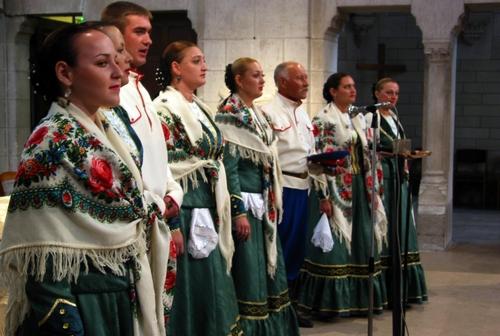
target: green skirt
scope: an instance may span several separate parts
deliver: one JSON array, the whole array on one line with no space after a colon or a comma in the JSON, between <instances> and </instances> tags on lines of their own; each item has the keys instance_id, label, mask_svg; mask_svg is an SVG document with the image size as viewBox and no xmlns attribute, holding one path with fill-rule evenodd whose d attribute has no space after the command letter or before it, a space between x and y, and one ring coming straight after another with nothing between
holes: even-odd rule
<instances>
[{"instance_id":1,"label":"green skirt","mask_svg":"<svg viewBox=\"0 0 500 336\"><path fill-rule=\"evenodd\" d=\"M324 253L320 248L314 246L311 242L313 231L321 215L319 211L319 199L316 191L312 191L309 200L309 209L308 232L306 238L306 256L304 265L300 272L299 279L299 292L298 299L300 307L309 311L326 313L330 315L347 316L365 315L368 311L369 299L369 278L368 265L370 249L371 216L362 175L353 175L353 201L352 205L353 215L351 254L345 242L333 233L334 245L332 251ZM375 273L373 278L374 298L374 312L381 312L386 304L386 290L382 275L380 258L376 252L375 256Z\"/></svg>"},{"instance_id":2,"label":"green skirt","mask_svg":"<svg viewBox=\"0 0 500 336\"><path fill-rule=\"evenodd\" d=\"M176 285L172 309L167 329L167 335L211 336L242 335L242 331L239 325L239 316L235 290L231 276L226 273L226 263L217 245L207 258L195 259L186 251L178 257ZM187 241L190 230L192 209L182 206L181 211L181 230L184 236L184 246L187 247Z\"/></svg>"},{"instance_id":3,"label":"green skirt","mask_svg":"<svg viewBox=\"0 0 500 336\"><path fill-rule=\"evenodd\" d=\"M402 269L404 264L404 253L406 249L406 236L408 227L408 253L407 270L402 273L406 281L406 296L409 303L422 303L428 300L424 271L420 261L416 229L411 204L408 204L408 184L405 180L401 187L400 227L399 234ZM388 293L388 299L389 305L391 305L392 291L392 248L393 212L393 202L395 194L394 190L395 186L395 180L390 174L392 170L385 161L383 165L384 173L384 199L383 201L388 221L388 245L382 252L381 256L383 271ZM407 225L408 211L410 209L409 225Z\"/></svg>"},{"instance_id":4,"label":"green skirt","mask_svg":"<svg viewBox=\"0 0 500 336\"><path fill-rule=\"evenodd\" d=\"M288 288L280 241L278 236L277 247L278 252L277 269L273 280L267 273L267 261L265 244L264 240L263 223L248 212L248 219L251 226L251 234L247 241L235 240L235 254L233 258L233 267L232 272L237 294L239 310L241 319L240 323L245 335L263 335L290 336L299 335L297 319L288 295Z\"/></svg>"}]
</instances>

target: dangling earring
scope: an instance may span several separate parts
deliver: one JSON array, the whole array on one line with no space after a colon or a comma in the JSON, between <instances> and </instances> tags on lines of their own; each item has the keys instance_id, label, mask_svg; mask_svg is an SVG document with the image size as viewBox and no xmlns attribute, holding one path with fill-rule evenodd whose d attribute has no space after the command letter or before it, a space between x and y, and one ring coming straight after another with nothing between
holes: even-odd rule
<instances>
[{"instance_id":1,"label":"dangling earring","mask_svg":"<svg viewBox=\"0 0 500 336\"><path fill-rule=\"evenodd\" d=\"M70 102L69 97L70 96L72 92L70 87L69 87L65 89L63 97L59 97L57 98L57 102L60 106L64 108L68 106L69 106Z\"/></svg>"},{"instance_id":2,"label":"dangling earring","mask_svg":"<svg viewBox=\"0 0 500 336\"><path fill-rule=\"evenodd\" d=\"M181 81L181 79L182 79L180 75L176 77L176 79L177 83Z\"/></svg>"}]
</instances>

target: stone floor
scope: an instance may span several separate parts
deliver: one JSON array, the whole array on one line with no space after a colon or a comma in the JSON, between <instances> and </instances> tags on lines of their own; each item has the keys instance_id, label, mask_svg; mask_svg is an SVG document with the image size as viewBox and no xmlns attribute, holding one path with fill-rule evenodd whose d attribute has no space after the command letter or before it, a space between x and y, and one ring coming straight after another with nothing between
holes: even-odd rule
<instances>
[{"instance_id":1,"label":"stone floor","mask_svg":"<svg viewBox=\"0 0 500 336\"><path fill-rule=\"evenodd\" d=\"M454 213L453 244L446 252L422 252L422 262L426 272L429 302L420 306L415 306L407 311L406 320L408 329L406 335L415 336L465 336L500 335L500 211L455 209ZM331 323L316 322L314 328L301 330L303 336L348 336L367 335L367 320L358 318L336 319ZM391 310L383 314L375 317L373 336L392 336Z\"/></svg>"}]
</instances>

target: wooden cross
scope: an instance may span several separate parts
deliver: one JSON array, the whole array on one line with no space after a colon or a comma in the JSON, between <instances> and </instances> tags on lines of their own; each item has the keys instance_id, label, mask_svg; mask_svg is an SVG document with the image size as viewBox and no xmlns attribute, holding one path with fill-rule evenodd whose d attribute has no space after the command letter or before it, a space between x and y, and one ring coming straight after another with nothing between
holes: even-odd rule
<instances>
[{"instance_id":1,"label":"wooden cross","mask_svg":"<svg viewBox=\"0 0 500 336\"><path fill-rule=\"evenodd\" d=\"M358 63L356 65L357 70L374 70L378 72L378 79L380 79L388 76L390 74L388 73L405 72L407 67L404 65L395 65L385 64L385 45L381 43L377 47L378 59L378 64Z\"/></svg>"}]
</instances>

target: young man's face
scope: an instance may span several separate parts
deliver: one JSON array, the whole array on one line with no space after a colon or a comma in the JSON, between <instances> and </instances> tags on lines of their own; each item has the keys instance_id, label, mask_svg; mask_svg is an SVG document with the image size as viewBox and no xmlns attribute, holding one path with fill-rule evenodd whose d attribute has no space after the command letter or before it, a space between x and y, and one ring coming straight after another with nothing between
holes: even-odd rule
<instances>
[{"instance_id":1,"label":"young man's face","mask_svg":"<svg viewBox=\"0 0 500 336\"><path fill-rule=\"evenodd\" d=\"M135 67L139 67L145 64L148 52L152 42L150 35L152 27L149 18L146 16L132 14L126 17L127 23L123 32L126 48L132 57L132 63Z\"/></svg>"}]
</instances>

